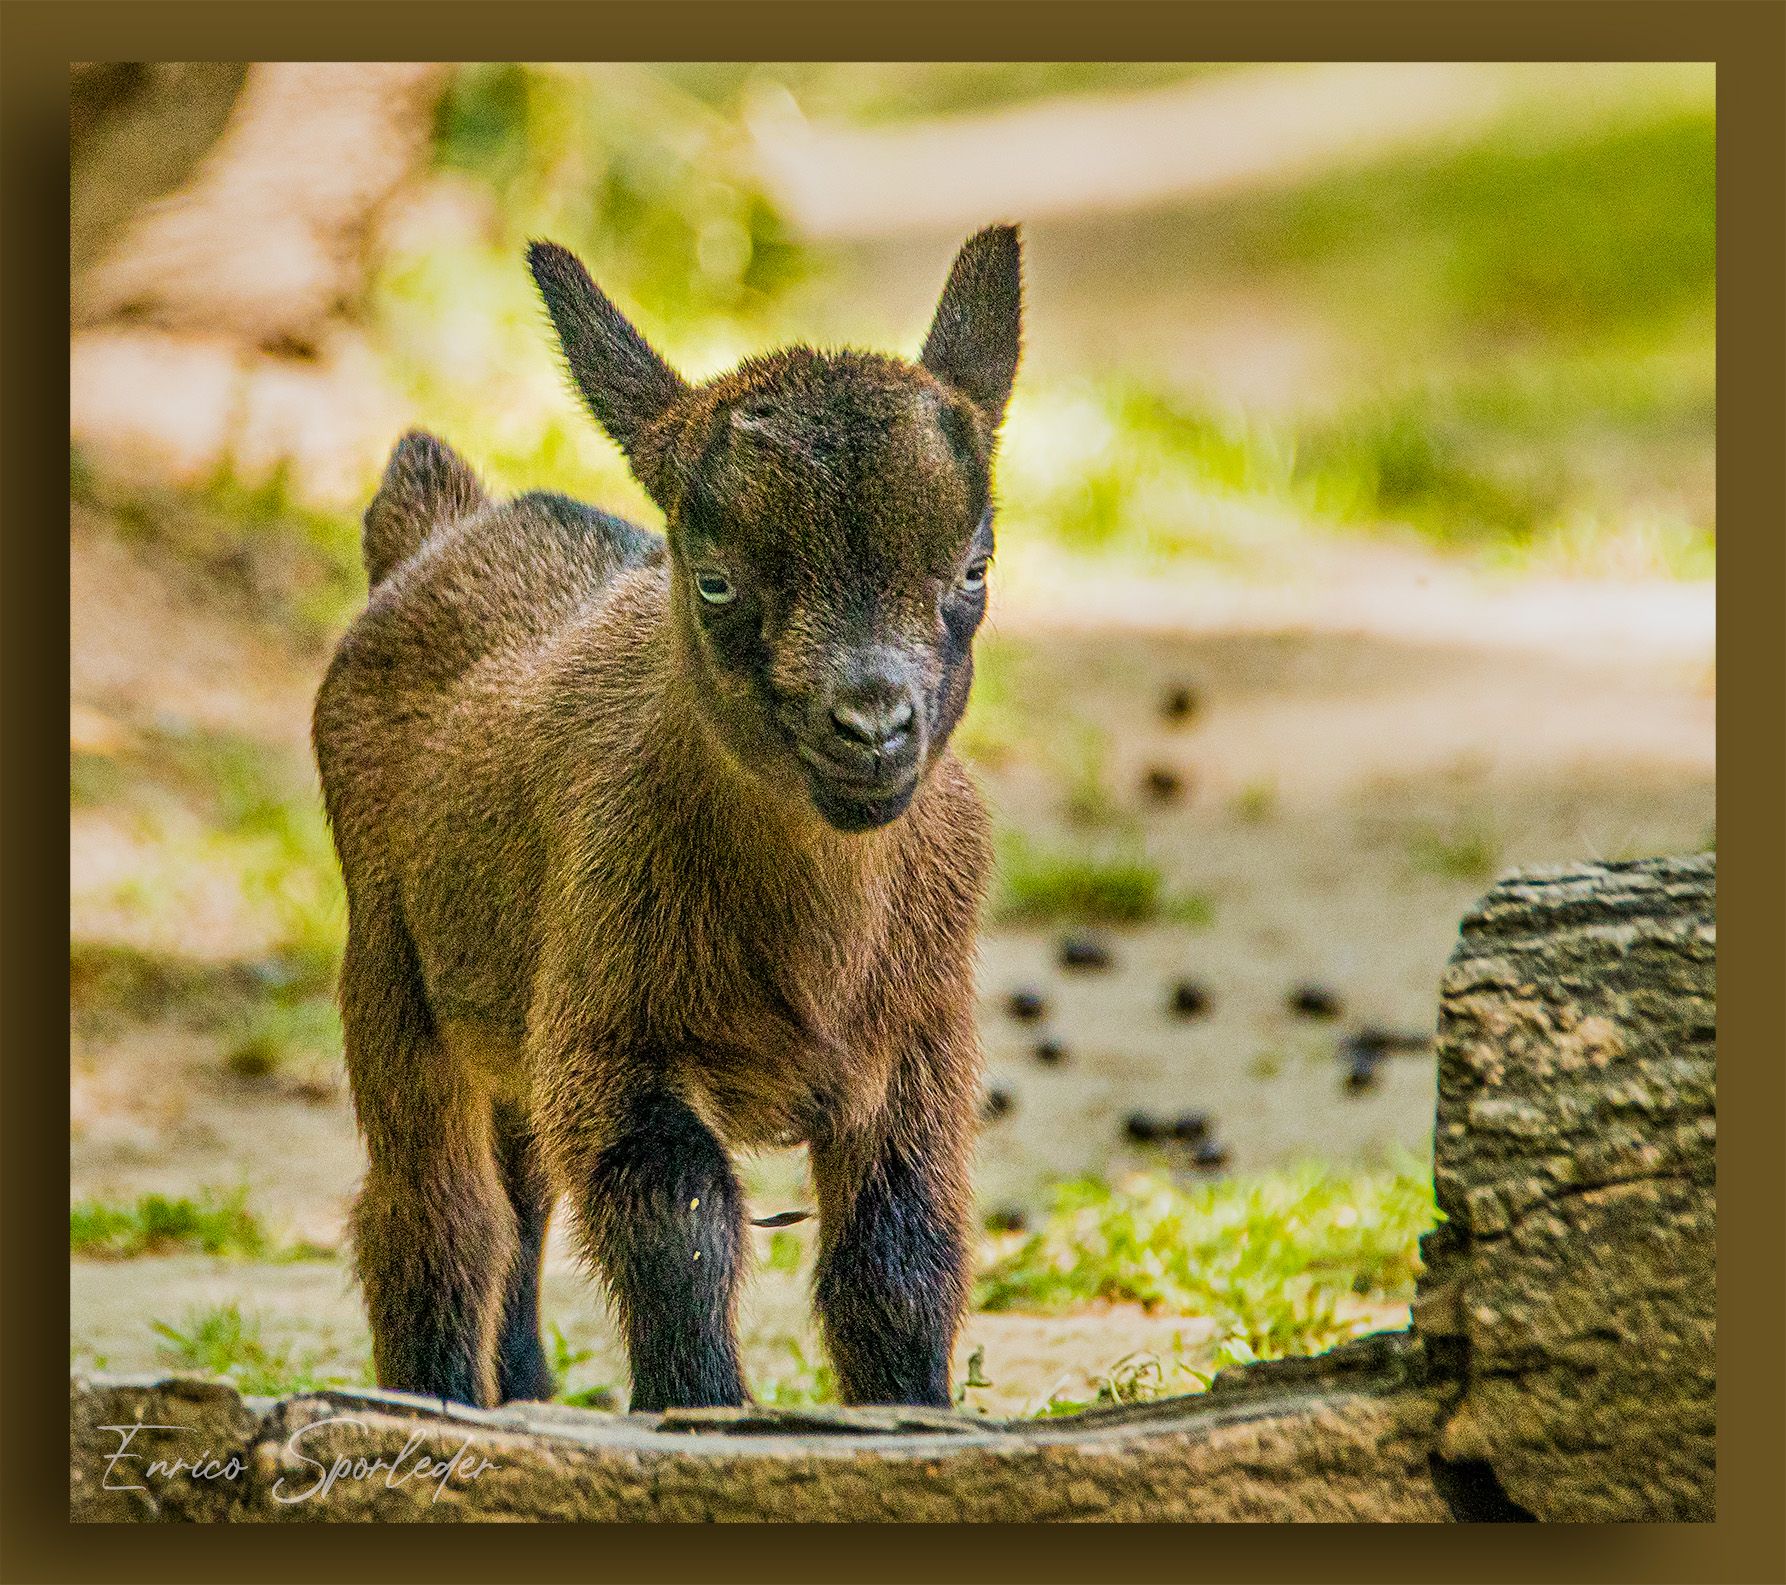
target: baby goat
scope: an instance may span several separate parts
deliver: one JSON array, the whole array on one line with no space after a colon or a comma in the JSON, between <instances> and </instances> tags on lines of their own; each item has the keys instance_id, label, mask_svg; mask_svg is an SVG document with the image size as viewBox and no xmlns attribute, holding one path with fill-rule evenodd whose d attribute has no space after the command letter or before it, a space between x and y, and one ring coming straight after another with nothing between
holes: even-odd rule
<instances>
[{"instance_id":1,"label":"baby goat","mask_svg":"<svg viewBox=\"0 0 1786 1585\"><path fill-rule=\"evenodd\" d=\"M969 239L955 260L919 361L792 347L691 386L664 362L562 247L537 242L528 257L577 387L668 521L663 537L554 493L493 501L455 452L420 432L400 441L364 523L370 601L341 642L316 701L313 738L350 909L340 994L354 1103L370 1160L352 1226L381 1385L480 1405L551 1394L537 1311L547 1216L562 1195L627 1334L635 1411L746 1401L734 1326L746 1213L730 1150L807 1143L821 1219L814 1303L847 1401L948 1404L950 1351L967 1295L971 1152L980 1086L972 953L989 849L985 812L947 744L967 701L993 546L989 466L1020 355L1020 248L1015 228L993 227Z\"/></svg>"}]
</instances>

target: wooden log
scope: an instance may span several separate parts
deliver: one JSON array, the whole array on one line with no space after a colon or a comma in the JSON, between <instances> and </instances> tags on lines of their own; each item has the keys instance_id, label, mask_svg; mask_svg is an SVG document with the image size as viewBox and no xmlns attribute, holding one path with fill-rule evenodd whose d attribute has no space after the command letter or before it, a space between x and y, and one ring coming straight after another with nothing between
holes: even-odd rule
<instances>
[{"instance_id":1,"label":"wooden log","mask_svg":"<svg viewBox=\"0 0 1786 1585\"><path fill-rule=\"evenodd\" d=\"M1706 855L1520 874L1498 884L1466 919L1442 986L1434 1180L1445 1223L1429 1240L1414 1325L1436 1367L1463 1385L1439 1438L1441 1459L1488 1468L1511 1503L1547 1520L1710 1519L1714 1511L1715 1359L1715 942L1713 857Z\"/></svg>"}]
</instances>

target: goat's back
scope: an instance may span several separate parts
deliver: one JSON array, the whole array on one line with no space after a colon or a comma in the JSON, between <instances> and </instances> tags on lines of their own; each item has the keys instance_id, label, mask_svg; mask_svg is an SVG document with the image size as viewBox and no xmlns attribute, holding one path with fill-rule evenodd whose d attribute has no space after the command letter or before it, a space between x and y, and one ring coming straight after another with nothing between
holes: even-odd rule
<instances>
[{"instance_id":1,"label":"goat's back","mask_svg":"<svg viewBox=\"0 0 1786 1585\"><path fill-rule=\"evenodd\" d=\"M597 621L617 584L653 579L664 557L662 537L563 496L541 492L493 502L453 453L428 437L409 436L400 444L366 518L369 604L343 636L318 694L312 731L324 793L351 905L377 896L400 908L413 927L433 986L450 986L485 1012L511 1000L512 986L483 986L496 941L525 956L531 948L527 926L542 875L527 759L538 737L528 726L560 637ZM450 917L430 918L448 899L431 897L430 876L450 878Z\"/></svg>"}]
</instances>

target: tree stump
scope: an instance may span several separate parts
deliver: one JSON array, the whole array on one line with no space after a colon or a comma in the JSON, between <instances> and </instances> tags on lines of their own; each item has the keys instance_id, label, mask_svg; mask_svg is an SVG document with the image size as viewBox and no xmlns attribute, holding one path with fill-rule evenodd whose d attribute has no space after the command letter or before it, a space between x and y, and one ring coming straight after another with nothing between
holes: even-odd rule
<instances>
[{"instance_id":1,"label":"tree stump","mask_svg":"<svg viewBox=\"0 0 1786 1585\"><path fill-rule=\"evenodd\" d=\"M1430 1237L1414 1325L1436 1367L1464 1384L1439 1436L1440 1459L1465 1468L1488 1466L1511 1504L1547 1520L1708 1519L1714 1517L1715 1355L1715 866L1711 855L1518 874L1496 885L1466 919L1442 985L1434 1168L1438 1203L1448 1220Z\"/></svg>"}]
</instances>

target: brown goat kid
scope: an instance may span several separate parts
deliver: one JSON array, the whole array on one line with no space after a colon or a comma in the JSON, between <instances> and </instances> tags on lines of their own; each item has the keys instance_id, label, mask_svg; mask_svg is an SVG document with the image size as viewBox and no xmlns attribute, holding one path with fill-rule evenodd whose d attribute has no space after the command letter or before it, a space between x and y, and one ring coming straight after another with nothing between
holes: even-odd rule
<instances>
[{"instance_id":1,"label":"brown goat kid","mask_svg":"<svg viewBox=\"0 0 1786 1585\"><path fill-rule=\"evenodd\" d=\"M371 1163L353 1220L380 1384L478 1405L552 1393L537 1320L540 1255L551 1206L563 1195L628 1336L635 1410L745 1402L734 1326L746 1213L729 1150L808 1144L822 1223L814 1299L846 1400L942 1404L968 1283L969 1172L980 1085L973 968L975 922L990 854L982 804L947 745L967 700L992 548L990 460L1018 363L1021 283L1017 232L1000 226L973 236L956 258L919 363L854 351L783 350L691 387L661 360L562 247L535 243L528 257L578 388L668 521L663 537L552 493L492 501L453 451L422 433L401 440L364 522L369 604L341 642L317 699L313 736L350 907L341 999L352 1091Z\"/></svg>"}]
</instances>

